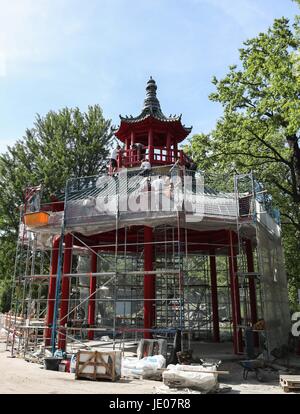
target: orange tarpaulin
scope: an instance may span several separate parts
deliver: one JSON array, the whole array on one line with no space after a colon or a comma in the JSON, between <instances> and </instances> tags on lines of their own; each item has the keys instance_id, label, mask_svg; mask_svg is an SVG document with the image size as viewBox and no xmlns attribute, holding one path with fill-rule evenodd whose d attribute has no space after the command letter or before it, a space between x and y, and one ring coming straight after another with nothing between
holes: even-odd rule
<instances>
[{"instance_id":1,"label":"orange tarpaulin","mask_svg":"<svg viewBox=\"0 0 300 414\"><path fill-rule=\"evenodd\" d=\"M25 225L32 227L37 227L47 225L49 220L49 214L45 212L35 212L33 213L29 213L24 215L24 221Z\"/></svg>"}]
</instances>

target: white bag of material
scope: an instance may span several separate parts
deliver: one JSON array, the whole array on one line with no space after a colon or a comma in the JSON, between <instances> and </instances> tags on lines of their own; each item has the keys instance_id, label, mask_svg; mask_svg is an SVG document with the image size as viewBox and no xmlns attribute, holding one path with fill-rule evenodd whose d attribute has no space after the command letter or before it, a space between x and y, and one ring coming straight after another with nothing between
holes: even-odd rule
<instances>
[{"instance_id":1,"label":"white bag of material","mask_svg":"<svg viewBox=\"0 0 300 414\"><path fill-rule=\"evenodd\" d=\"M188 388L197 390L206 393L214 391L218 388L217 374L200 372L194 369L197 367L193 366L192 372L187 370L189 366L183 365L169 365L162 375L164 384L172 388ZM204 371L205 367L199 366L199 370ZM210 367L206 370L217 370L214 368Z\"/></svg>"},{"instance_id":2,"label":"white bag of material","mask_svg":"<svg viewBox=\"0 0 300 414\"><path fill-rule=\"evenodd\" d=\"M121 372L122 377L139 377L145 374L154 373L159 369L165 367L166 362L165 358L161 355L157 355L155 356L147 357L139 360L138 358L134 357L128 357L122 359Z\"/></svg>"},{"instance_id":3,"label":"white bag of material","mask_svg":"<svg viewBox=\"0 0 300 414\"><path fill-rule=\"evenodd\" d=\"M166 363L164 356L160 355L154 355L156 356L151 356L143 358L139 360L136 367L155 371L158 369L164 368Z\"/></svg>"}]
</instances>

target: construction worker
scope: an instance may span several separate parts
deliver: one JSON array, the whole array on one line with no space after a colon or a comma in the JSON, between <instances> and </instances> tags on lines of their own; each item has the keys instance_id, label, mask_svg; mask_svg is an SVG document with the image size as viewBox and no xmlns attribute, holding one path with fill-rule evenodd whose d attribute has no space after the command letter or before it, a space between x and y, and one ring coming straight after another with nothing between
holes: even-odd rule
<instances>
[{"instance_id":1,"label":"construction worker","mask_svg":"<svg viewBox=\"0 0 300 414\"><path fill-rule=\"evenodd\" d=\"M113 173L117 170L118 162L117 164L118 154L121 149L120 145L117 145L117 147L111 151L110 158L110 165L109 163L110 173L114 174Z\"/></svg>"},{"instance_id":2,"label":"construction worker","mask_svg":"<svg viewBox=\"0 0 300 414\"><path fill-rule=\"evenodd\" d=\"M161 175L160 175L154 179L151 184L151 189L154 195L154 201L155 211L157 211L161 210L161 206L160 199L165 185L165 181L163 180Z\"/></svg>"},{"instance_id":3,"label":"construction worker","mask_svg":"<svg viewBox=\"0 0 300 414\"><path fill-rule=\"evenodd\" d=\"M140 167L141 169L141 174L145 176L148 176L151 170L151 168L152 168L150 163L148 159L146 157L142 162Z\"/></svg>"}]
</instances>

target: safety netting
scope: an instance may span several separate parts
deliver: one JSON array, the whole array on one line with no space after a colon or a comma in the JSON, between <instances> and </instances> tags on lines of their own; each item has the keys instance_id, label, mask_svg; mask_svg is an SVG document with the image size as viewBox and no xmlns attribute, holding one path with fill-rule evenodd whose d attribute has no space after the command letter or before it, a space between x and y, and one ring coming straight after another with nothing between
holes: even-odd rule
<instances>
[{"instance_id":1,"label":"safety netting","mask_svg":"<svg viewBox=\"0 0 300 414\"><path fill-rule=\"evenodd\" d=\"M257 249L260 261L261 283L263 298L263 313L265 324L265 328L268 352L272 352L275 349L279 349L283 346L288 344L291 321L289 307L287 283L287 279L284 262L284 258L279 229L275 222L273 222L274 232L268 231L263 223L267 219L261 215L261 222L258 217L257 228ZM267 226L271 227L269 221Z\"/></svg>"}]
</instances>

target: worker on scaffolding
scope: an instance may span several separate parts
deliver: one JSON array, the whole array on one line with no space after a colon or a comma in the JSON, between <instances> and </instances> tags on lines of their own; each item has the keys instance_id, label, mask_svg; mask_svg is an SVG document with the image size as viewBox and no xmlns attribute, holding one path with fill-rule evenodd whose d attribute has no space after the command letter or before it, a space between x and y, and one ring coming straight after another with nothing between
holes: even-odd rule
<instances>
[{"instance_id":1,"label":"worker on scaffolding","mask_svg":"<svg viewBox=\"0 0 300 414\"><path fill-rule=\"evenodd\" d=\"M161 175L157 176L151 183L151 190L154 197L154 203L152 204L151 202L151 206L153 205L155 210L156 211L160 211L162 208L162 198L163 190L165 185L165 181L163 179Z\"/></svg>"},{"instance_id":2,"label":"worker on scaffolding","mask_svg":"<svg viewBox=\"0 0 300 414\"><path fill-rule=\"evenodd\" d=\"M142 162L140 168L140 174L146 177L148 177L150 174L152 168L148 158L144 158Z\"/></svg>"},{"instance_id":3,"label":"worker on scaffolding","mask_svg":"<svg viewBox=\"0 0 300 414\"><path fill-rule=\"evenodd\" d=\"M136 153L137 161L142 161L146 154L146 148L143 144L139 143L134 143L133 145L132 143L131 149Z\"/></svg>"},{"instance_id":4,"label":"worker on scaffolding","mask_svg":"<svg viewBox=\"0 0 300 414\"><path fill-rule=\"evenodd\" d=\"M117 159L118 161L118 155L121 149L121 146L119 145L117 145L117 147L111 151L110 157L109 170L110 174L112 174L116 172L118 165Z\"/></svg>"}]
</instances>

